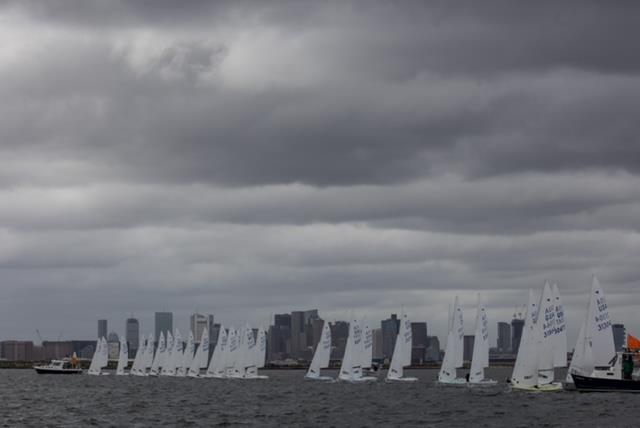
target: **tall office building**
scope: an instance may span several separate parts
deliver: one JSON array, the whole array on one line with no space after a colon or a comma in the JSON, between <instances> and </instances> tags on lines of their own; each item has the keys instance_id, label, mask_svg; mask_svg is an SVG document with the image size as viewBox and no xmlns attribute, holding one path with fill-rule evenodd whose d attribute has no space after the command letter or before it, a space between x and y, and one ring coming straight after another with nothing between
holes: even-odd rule
<instances>
[{"instance_id":1,"label":"tall office building","mask_svg":"<svg viewBox=\"0 0 640 428\"><path fill-rule=\"evenodd\" d=\"M437 362L441 360L440 347L439 340L437 336L428 336L428 346L426 354L426 361L432 361Z\"/></svg>"},{"instance_id":2,"label":"tall office building","mask_svg":"<svg viewBox=\"0 0 640 428\"><path fill-rule=\"evenodd\" d=\"M276 314L274 317L274 325L269 327L268 336L268 361L283 360L289 358L290 354L291 322L291 314Z\"/></svg>"},{"instance_id":3,"label":"tall office building","mask_svg":"<svg viewBox=\"0 0 640 428\"><path fill-rule=\"evenodd\" d=\"M421 364L426 360L426 353L428 345L427 324L426 322L412 322L411 325L412 337L411 358L412 362L415 362Z\"/></svg>"},{"instance_id":4,"label":"tall office building","mask_svg":"<svg viewBox=\"0 0 640 428\"><path fill-rule=\"evenodd\" d=\"M105 319L100 319L102 320L98 320L98 337L100 338L104 336L105 340L108 334L107 325L107 320Z\"/></svg>"},{"instance_id":5,"label":"tall office building","mask_svg":"<svg viewBox=\"0 0 640 428\"><path fill-rule=\"evenodd\" d=\"M523 329L525 320L516 318L511 321L512 341L511 339L512 353L517 355L519 348Z\"/></svg>"},{"instance_id":6,"label":"tall office building","mask_svg":"<svg viewBox=\"0 0 640 428\"><path fill-rule=\"evenodd\" d=\"M400 320L398 319L396 314L392 314L390 318L382 321L381 326L383 337L383 347L382 351L384 359L390 359L392 356L397 336L399 330Z\"/></svg>"},{"instance_id":7,"label":"tall office building","mask_svg":"<svg viewBox=\"0 0 640 428\"><path fill-rule=\"evenodd\" d=\"M319 319L317 309L313 310L303 311L293 311L291 314L291 355L293 359L305 358L308 350L309 344L307 340L307 329L313 319Z\"/></svg>"},{"instance_id":8,"label":"tall office building","mask_svg":"<svg viewBox=\"0 0 640 428\"><path fill-rule=\"evenodd\" d=\"M383 360L383 338L382 329L378 328L373 330L373 360Z\"/></svg>"},{"instance_id":9,"label":"tall office building","mask_svg":"<svg viewBox=\"0 0 640 428\"><path fill-rule=\"evenodd\" d=\"M213 314L209 314L208 317L208 323L207 327L208 331L210 344L214 343L213 342L213 332L215 327L214 316Z\"/></svg>"},{"instance_id":10,"label":"tall office building","mask_svg":"<svg viewBox=\"0 0 640 428\"><path fill-rule=\"evenodd\" d=\"M472 360L473 350L475 340L475 336L473 335L464 335L463 340L463 360L469 362Z\"/></svg>"},{"instance_id":11,"label":"tall office building","mask_svg":"<svg viewBox=\"0 0 640 428\"><path fill-rule=\"evenodd\" d=\"M342 360L345 351L346 345L347 340L349 332L349 323L344 321L337 321L331 324L330 325L331 333L332 337L332 341L331 360Z\"/></svg>"},{"instance_id":12,"label":"tall office building","mask_svg":"<svg viewBox=\"0 0 640 428\"><path fill-rule=\"evenodd\" d=\"M125 337L128 345L129 357L134 358L137 352L139 345L139 323L137 319L133 318L128 318L126 321L126 333Z\"/></svg>"},{"instance_id":13,"label":"tall office building","mask_svg":"<svg viewBox=\"0 0 640 428\"><path fill-rule=\"evenodd\" d=\"M497 345L498 351L504 353L511 352L511 324L504 322L498 322L497 325L498 334L497 341Z\"/></svg>"},{"instance_id":14,"label":"tall office building","mask_svg":"<svg viewBox=\"0 0 640 428\"><path fill-rule=\"evenodd\" d=\"M173 316L171 312L155 312L155 341L158 342L161 331L166 336L166 331L173 331Z\"/></svg>"},{"instance_id":15,"label":"tall office building","mask_svg":"<svg viewBox=\"0 0 640 428\"><path fill-rule=\"evenodd\" d=\"M613 324L612 327L614 342L616 352L620 352L626 345L626 330L624 324Z\"/></svg>"},{"instance_id":16,"label":"tall office building","mask_svg":"<svg viewBox=\"0 0 640 428\"><path fill-rule=\"evenodd\" d=\"M193 332L196 345L199 344L203 333L205 328L209 329L209 322L210 320L208 316L201 314L195 313L190 316L190 328L191 332ZM211 322L213 317L211 315Z\"/></svg>"}]
</instances>

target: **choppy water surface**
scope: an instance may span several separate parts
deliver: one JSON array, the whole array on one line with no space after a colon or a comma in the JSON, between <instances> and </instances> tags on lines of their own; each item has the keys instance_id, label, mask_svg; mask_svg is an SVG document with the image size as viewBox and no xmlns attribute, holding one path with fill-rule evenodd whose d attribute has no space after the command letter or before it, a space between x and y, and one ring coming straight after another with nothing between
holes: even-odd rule
<instances>
[{"instance_id":1,"label":"choppy water surface","mask_svg":"<svg viewBox=\"0 0 640 428\"><path fill-rule=\"evenodd\" d=\"M154 426L343 426L366 427L399 426L464 426L469 428L479 426L603 426L640 426L640 394L597 393L585 394L570 392L543 394L508 392L504 386L485 390L434 386L437 370L407 371L409 375L420 377L420 382L387 384L381 381L373 384L322 383L303 380L304 371L264 371L271 379L250 381L176 378L150 378L103 376L47 376L24 370L0 370L0 425L5 426ZM503 381L509 374L511 369L490 369L491 377Z\"/></svg>"}]
</instances>

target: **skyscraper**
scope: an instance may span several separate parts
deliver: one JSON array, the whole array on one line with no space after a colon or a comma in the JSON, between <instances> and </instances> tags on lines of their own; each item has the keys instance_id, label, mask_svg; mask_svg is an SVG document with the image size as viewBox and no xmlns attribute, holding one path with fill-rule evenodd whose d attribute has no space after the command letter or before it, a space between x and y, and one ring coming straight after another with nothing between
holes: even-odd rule
<instances>
[{"instance_id":1,"label":"skyscraper","mask_svg":"<svg viewBox=\"0 0 640 428\"><path fill-rule=\"evenodd\" d=\"M135 357L139 344L139 323L137 319L133 318L128 318L126 321L126 341L128 345L129 355L131 358Z\"/></svg>"},{"instance_id":2,"label":"skyscraper","mask_svg":"<svg viewBox=\"0 0 640 428\"><path fill-rule=\"evenodd\" d=\"M468 362L472 360L473 350L475 340L475 336L473 335L464 335L463 342L463 360Z\"/></svg>"},{"instance_id":3,"label":"skyscraper","mask_svg":"<svg viewBox=\"0 0 640 428\"><path fill-rule=\"evenodd\" d=\"M192 333L193 331L195 342L196 344L200 344L200 340L205 328L209 328L209 317L202 314L195 313L190 316L190 329Z\"/></svg>"},{"instance_id":4,"label":"skyscraper","mask_svg":"<svg viewBox=\"0 0 640 428\"><path fill-rule=\"evenodd\" d=\"M390 359L393 353L397 336L399 330L400 320L398 319L396 314L392 314L390 318L382 321L381 326L383 337L383 347L382 351L384 359Z\"/></svg>"},{"instance_id":5,"label":"skyscraper","mask_svg":"<svg viewBox=\"0 0 640 428\"><path fill-rule=\"evenodd\" d=\"M155 339L157 343L161 332L166 336L166 331L173 331L173 316L171 312L155 312Z\"/></svg>"},{"instance_id":6,"label":"skyscraper","mask_svg":"<svg viewBox=\"0 0 640 428\"><path fill-rule=\"evenodd\" d=\"M626 327L622 324L613 324L612 327L614 342L616 352L620 352L626 345Z\"/></svg>"},{"instance_id":7,"label":"skyscraper","mask_svg":"<svg viewBox=\"0 0 640 428\"><path fill-rule=\"evenodd\" d=\"M426 351L428 346L427 331L427 322L412 322L411 325L412 337L411 360L417 363L423 363L426 359Z\"/></svg>"},{"instance_id":8,"label":"skyscraper","mask_svg":"<svg viewBox=\"0 0 640 428\"><path fill-rule=\"evenodd\" d=\"M523 329L525 321L522 319L514 318L511 323L512 337L511 343L512 349L512 354L517 354L519 349Z\"/></svg>"},{"instance_id":9,"label":"skyscraper","mask_svg":"<svg viewBox=\"0 0 640 428\"><path fill-rule=\"evenodd\" d=\"M330 325L332 340L332 344L333 348L331 352L331 359L338 360L342 360L345 351L346 345L347 340L349 332L349 323L344 321L337 321Z\"/></svg>"},{"instance_id":10,"label":"skyscraper","mask_svg":"<svg viewBox=\"0 0 640 428\"><path fill-rule=\"evenodd\" d=\"M497 347L499 352L511 352L511 324L504 322L497 322L498 335L497 342Z\"/></svg>"},{"instance_id":11,"label":"skyscraper","mask_svg":"<svg viewBox=\"0 0 640 428\"><path fill-rule=\"evenodd\" d=\"M288 358L290 355L291 320L291 314L276 314L274 317L274 325L269 327L268 338L268 361L282 360Z\"/></svg>"},{"instance_id":12,"label":"skyscraper","mask_svg":"<svg viewBox=\"0 0 640 428\"><path fill-rule=\"evenodd\" d=\"M440 349L440 345L439 340L437 336L428 336L428 346L426 354L426 360L429 361L436 361L436 362L441 360Z\"/></svg>"},{"instance_id":13,"label":"skyscraper","mask_svg":"<svg viewBox=\"0 0 640 428\"><path fill-rule=\"evenodd\" d=\"M293 311L291 314L291 356L296 359L305 357L309 345L307 341L307 328L310 328L311 320L319 318L317 309L304 311Z\"/></svg>"},{"instance_id":14,"label":"skyscraper","mask_svg":"<svg viewBox=\"0 0 640 428\"><path fill-rule=\"evenodd\" d=\"M107 325L107 320L105 319L100 319L102 320L98 320L98 338L102 337L106 338L108 334Z\"/></svg>"}]
</instances>

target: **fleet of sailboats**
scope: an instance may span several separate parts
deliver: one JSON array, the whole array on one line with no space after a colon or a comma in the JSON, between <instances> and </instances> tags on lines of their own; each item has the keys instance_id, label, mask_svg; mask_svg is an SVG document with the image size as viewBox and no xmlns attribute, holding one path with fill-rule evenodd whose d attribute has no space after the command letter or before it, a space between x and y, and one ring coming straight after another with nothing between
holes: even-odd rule
<instances>
[{"instance_id":1,"label":"fleet of sailboats","mask_svg":"<svg viewBox=\"0 0 640 428\"><path fill-rule=\"evenodd\" d=\"M267 342L266 331L261 327L254 331L248 324L241 329L220 327L218 337L210 357L210 332L205 328L198 341L191 331L185 343L179 330L161 332L157 339L157 347L153 335L141 338L130 371L126 371L128 364L128 343L121 337L117 364L116 375L189 377L198 378L265 379L258 371L265 366ZM515 364L509 383L514 390L549 392L562 390L564 385L555 378L555 369L567 367L567 333L564 308L558 285L546 281L539 298L529 289L523 328ZM457 295L450 309L445 352L438 378L437 384L479 386L496 385L497 381L487 378L485 372L489 365L489 318L482 296L478 293L473 348L469 374L464 378L458 376L457 370L463 367L464 322L462 309ZM345 350L337 379L321 374L322 369L329 369L332 350L332 334L330 324L325 321L305 379L319 381L340 381L354 383L376 381L379 377L366 374L366 370L373 367L373 332L366 318L356 318L352 313ZM582 323L564 386L572 384L572 374L588 376L598 367L607 366L616 355L611 322L604 292L597 278L593 276L585 318ZM417 377L404 377L404 368L411 366L412 331L410 319L402 310L393 353L385 381L416 381ZM108 343L102 336L96 343L96 348L88 371L88 375L103 375L108 362Z\"/></svg>"}]
</instances>

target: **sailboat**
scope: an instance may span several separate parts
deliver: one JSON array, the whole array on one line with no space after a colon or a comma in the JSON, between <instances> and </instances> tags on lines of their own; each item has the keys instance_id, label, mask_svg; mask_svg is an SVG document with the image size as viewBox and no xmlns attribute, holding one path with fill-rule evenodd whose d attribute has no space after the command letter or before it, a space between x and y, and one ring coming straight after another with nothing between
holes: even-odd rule
<instances>
[{"instance_id":1,"label":"sailboat","mask_svg":"<svg viewBox=\"0 0 640 428\"><path fill-rule=\"evenodd\" d=\"M554 353L553 362L554 368L563 368L567 367L567 334L566 323L564 315L564 307L557 283L554 283L552 289L553 297L555 301L555 310L556 326L553 337L553 355Z\"/></svg>"},{"instance_id":2,"label":"sailboat","mask_svg":"<svg viewBox=\"0 0 640 428\"><path fill-rule=\"evenodd\" d=\"M453 310L450 314L449 319L449 327L444 357L439 374L438 383L444 385L452 385L454 386L466 384L466 378L457 378L457 368L463 367L463 340L464 336L463 323L463 314L460 306L458 297L456 296L454 301Z\"/></svg>"},{"instance_id":3,"label":"sailboat","mask_svg":"<svg viewBox=\"0 0 640 428\"><path fill-rule=\"evenodd\" d=\"M510 382L513 388L524 390L537 390L538 382L538 358L536 350L535 335L536 330L535 321L537 317L538 307L533 291L530 289L525 319L519 348Z\"/></svg>"},{"instance_id":4,"label":"sailboat","mask_svg":"<svg viewBox=\"0 0 640 428\"><path fill-rule=\"evenodd\" d=\"M175 330L176 336L174 337L170 331L167 331L166 351L164 357L162 368L160 375L165 376L174 376L175 374L176 363L175 358L177 342L179 338L177 337L179 333L177 329Z\"/></svg>"},{"instance_id":5,"label":"sailboat","mask_svg":"<svg viewBox=\"0 0 640 428\"><path fill-rule=\"evenodd\" d=\"M151 333L147 339L147 342L144 359L142 369L143 376L147 376L148 374L147 370L151 369L154 359L154 345L153 336Z\"/></svg>"},{"instance_id":6,"label":"sailboat","mask_svg":"<svg viewBox=\"0 0 640 428\"><path fill-rule=\"evenodd\" d=\"M317 345L309 368L305 376L305 379L328 381L333 381L334 379L329 376L321 376L321 369L329 367L331 348L331 330L328 322L325 320L323 327L320 340Z\"/></svg>"},{"instance_id":7,"label":"sailboat","mask_svg":"<svg viewBox=\"0 0 640 428\"><path fill-rule=\"evenodd\" d=\"M250 379L268 379L268 376L258 374L258 369L264 368L266 361L266 334L264 329L261 325L258 329L255 341L255 345L250 353L253 358L253 365L248 367L245 374L245 378ZM251 334L253 337L253 332Z\"/></svg>"},{"instance_id":8,"label":"sailboat","mask_svg":"<svg viewBox=\"0 0 640 428\"><path fill-rule=\"evenodd\" d=\"M129 373L134 376L143 376L147 373L144 372L144 362L146 350L146 345L144 336L140 336L139 342L135 357L131 368Z\"/></svg>"},{"instance_id":9,"label":"sailboat","mask_svg":"<svg viewBox=\"0 0 640 428\"><path fill-rule=\"evenodd\" d=\"M546 392L554 392L562 390L562 385L554 380L554 344L557 340L553 337L557 331L556 312L556 304L549 282L546 280L539 303L536 306L532 290L530 289L529 302L519 350L511 381L512 387L520 390Z\"/></svg>"},{"instance_id":10,"label":"sailboat","mask_svg":"<svg viewBox=\"0 0 640 428\"><path fill-rule=\"evenodd\" d=\"M209 355L209 338L208 329L205 327L201 336L199 346L198 346L194 357L189 368L187 375L190 377L200 377L200 370L207 368L208 359Z\"/></svg>"},{"instance_id":11,"label":"sailboat","mask_svg":"<svg viewBox=\"0 0 640 428\"><path fill-rule=\"evenodd\" d=\"M612 359L616 355L611 322L604 292L596 276L593 274L590 296L586 317L582 324L566 379L566 383L573 384L572 374L590 376L596 366L608 366Z\"/></svg>"},{"instance_id":12,"label":"sailboat","mask_svg":"<svg viewBox=\"0 0 640 428\"><path fill-rule=\"evenodd\" d=\"M352 317L349 327L349 333L340 372L338 379L342 381L353 382L374 381L378 378L369 376L363 376L361 365L364 359L365 350L363 336L363 331L358 320Z\"/></svg>"},{"instance_id":13,"label":"sailboat","mask_svg":"<svg viewBox=\"0 0 640 428\"><path fill-rule=\"evenodd\" d=\"M121 336L120 338L119 355L117 367L116 371L116 375L129 375L124 371L128 364L128 346L125 338Z\"/></svg>"},{"instance_id":14,"label":"sailboat","mask_svg":"<svg viewBox=\"0 0 640 428\"><path fill-rule=\"evenodd\" d=\"M485 378L484 369L489 367L489 350L488 327L488 317L486 312L486 308L478 292L478 301L474 341L474 345L472 359L469 376L469 385L496 385L497 381Z\"/></svg>"},{"instance_id":15,"label":"sailboat","mask_svg":"<svg viewBox=\"0 0 640 428\"><path fill-rule=\"evenodd\" d=\"M96 343L96 348L89 368L86 374L93 375L101 375L101 369L103 365L103 338L99 337Z\"/></svg>"},{"instance_id":16,"label":"sailboat","mask_svg":"<svg viewBox=\"0 0 640 428\"><path fill-rule=\"evenodd\" d=\"M418 379L414 377L404 377L403 368L411 365L411 357L412 335L411 325L408 317L403 311L401 314L400 325L390 365L387 374L386 381L417 381Z\"/></svg>"},{"instance_id":17,"label":"sailboat","mask_svg":"<svg viewBox=\"0 0 640 428\"><path fill-rule=\"evenodd\" d=\"M191 330L186 345L184 348L183 355L180 361L180 367L176 369L176 376L181 377L185 377L193 361L195 352L195 341L194 336Z\"/></svg>"},{"instance_id":18,"label":"sailboat","mask_svg":"<svg viewBox=\"0 0 640 428\"><path fill-rule=\"evenodd\" d=\"M158 347L155 353L155 356L152 362L150 370L149 375L153 376L157 376L159 374L165 359L166 347L165 336L163 332L160 332L158 343Z\"/></svg>"},{"instance_id":19,"label":"sailboat","mask_svg":"<svg viewBox=\"0 0 640 428\"><path fill-rule=\"evenodd\" d=\"M226 374L226 361L225 361L228 338L227 333L223 325L220 325L218 337L215 347L210 360L206 375L206 377L224 378Z\"/></svg>"},{"instance_id":20,"label":"sailboat","mask_svg":"<svg viewBox=\"0 0 640 428\"><path fill-rule=\"evenodd\" d=\"M362 339L363 337L361 354L362 358L361 362L361 366L363 373L370 372L373 364L373 333L371 328L366 317L363 317L361 321L362 331Z\"/></svg>"},{"instance_id":21,"label":"sailboat","mask_svg":"<svg viewBox=\"0 0 640 428\"><path fill-rule=\"evenodd\" d=\"M227 341L227 345L225 351L226 351L223 358L224 362L224 366L225 372L224 377L233 377L236 364L236 360L239 356L240 352L240 338L238 332L235 328L231 327L230 326Z\"/></svg>"}]
</instances>

